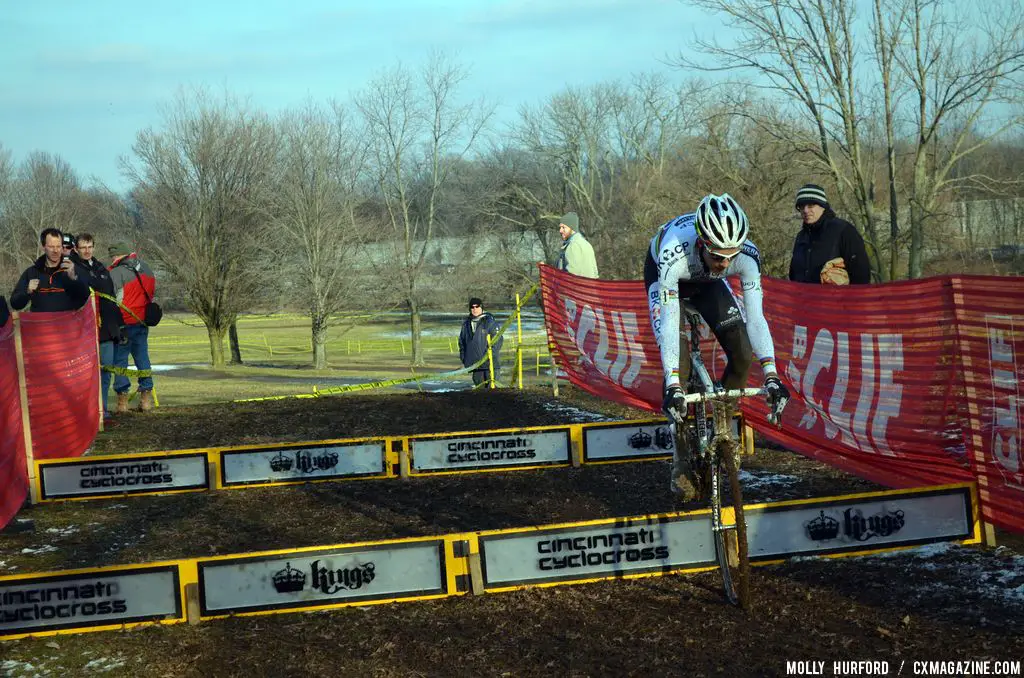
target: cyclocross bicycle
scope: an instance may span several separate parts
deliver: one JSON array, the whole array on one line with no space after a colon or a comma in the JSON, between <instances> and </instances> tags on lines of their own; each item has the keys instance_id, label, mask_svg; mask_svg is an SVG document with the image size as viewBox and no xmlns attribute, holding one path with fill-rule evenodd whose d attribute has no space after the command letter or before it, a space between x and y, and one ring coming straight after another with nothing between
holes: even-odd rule
<instances>
[{"instance_id":1,"label":"cyclocross bicycle","mask_svg":"<svg viewBox=\"0 0 1024 678\"><path fill-rule=\"evenodd\" d=\"M689 350L691 368L684 399L687 409L681 412L670 408L669 414L674 425L676 450L689 449L697 482L697 498L709 502L716 556L723 579L725 593L730 603L745 608L749 607L749 565L747 535L739 476L738 442L732 431L731 420L739 398L766 395L764 388L722 389L713 382L701 356L699 328L703 318L694 309L683 306L683 312L690 329ZM734 516L732 525L723 523L722 482L727 477ZM769 422L776 425L780 422L784 401L770 411ZM734 534L736 559L730 559L729 534Z\"/></svg>"}]
</instances>

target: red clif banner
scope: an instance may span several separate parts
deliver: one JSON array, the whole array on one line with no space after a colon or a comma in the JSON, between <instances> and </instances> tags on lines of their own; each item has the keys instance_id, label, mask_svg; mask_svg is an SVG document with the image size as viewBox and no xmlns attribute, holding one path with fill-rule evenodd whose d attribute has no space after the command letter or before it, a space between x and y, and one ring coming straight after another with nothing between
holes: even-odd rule
<instances>
[{"instance_id":1,"label":"red clif banner","mask_svg":"<svg viewBox=\"0 0 1024 678\"><path fill-rule=\"evenodd\" d=\"M20 313L19 320L24 360L34 458L38 460L81 456L92 443L98 431L99 413L99 361L96 340L96 317L93 303L88 303L76 311L49 313Z\"/></svg>"},{"instance_id":2,"label":"red clif banner","mask_svg":"<svg viewBox=\"0 0 1024 678\"><path fill-rule=\"evenodd\" d=\"M0 528L4 527L20 509L26 498L29 490L22 424L22 412L20 402L13 318L9 319L5 326L0 327Z\"/></svg>"},{"instance_id":3,"label":"red clif banner","mask_svg":"<svg viewBox=\"0 0 1024 678\"><path fill-rule=\"evenodd\" d=\"M942 277L861 287L816 286L764 278L765 313L773 335L778 370L793 395L780 430L768 425L764 401L748 398L741 407L749 423L764 436L792 450L892 488L977 480L986 521L1024 533L1024 481L1020 450L1021 416L1024 346L1024 278ZM572 383L600 397L659 412L663 389L660 355L651 330L644 286L638 281L602 281L581 278L541 265L541 286L547 329L556 360ZM705 326L701 350L717 374L724 366L724 357ZM755 366L750 383L758 386L763 376Z\"/></svg>"}]
</instances>

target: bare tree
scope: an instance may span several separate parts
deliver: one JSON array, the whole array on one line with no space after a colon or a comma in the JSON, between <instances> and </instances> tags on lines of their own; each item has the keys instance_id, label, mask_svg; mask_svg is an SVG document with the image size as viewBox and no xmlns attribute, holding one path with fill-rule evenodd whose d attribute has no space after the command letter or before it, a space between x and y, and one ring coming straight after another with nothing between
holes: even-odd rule
<instances>
[{"instance_id":1,"label":"bare tree","mask_svg":"<svg viewBox=\"0 0 1024 678\"><path fill-rule=\"evenodd\" d=\"M726 14L743 37L730 47L699 40L698 45L718 61L710 67L681 58L680 63L708 70L751 70L761 77L765 87L784 95L814 132L804 136L797 127L790 130L796 149L811 153L820 168L834 179L841 202L851 202L862 227L875 274L884 280L895 275L900 241L899 226L900 171L897 153L905 120L912 123L905 140L913 150L909 196L911 229L909 276L920 276L926 223L937 216L938 199L952 187L955 163L1020 121L1016 118L1003 125L984 125L983 113L1005 96L1009 79L1022 68L1022 10L1018 2L998 2L982 11L950 0L874 0L866 38L855 12L857 4L848 0L691 0L691 4ZM886 243L880 230L882 219L876 214L875 147L871 142L869 115L878 90L885 150L890 227ZM859 55L868 48L874 52L877 71L866 70ZM913 107L904 108L901 101L914 99Z\"/></svg>"},{"instance_id":2,"label":"bare tree","mask_svg":"<svg viewBox=\"0 0 1024 678\"><path fill-rule=\"evenodd\" d=\"M0 144L0 284L6 290L9 286L8 282L13 282L18 274L17 267L17 239L13 237L15 230L11 213L11 192L15 168L10 152Z\"/></svg>"},{"instance_id":3,"label":"bare tree","mask_svg":"<svg viewBox=\"0 0 1024 678\"><path fill-rule=\"evenodd\" d=\"M327 368L326 340L333 314L353 304L357 297L371 294L368 282L359 275L360 249L367 236L365 222L357 216L359 179L366 160L366 142L353 127L344 109L336 105L329 111L309 102L304 108L287 114L278 123L280 142L275 189L268 204L271 217L285 249L298 252L300 288L297 295L307 306L310 317L314 368L319 370Z\"/></svg>"},{"instance_id":4,"label":"bare tree","mask_svg":"<svg viewBox=\"0 0 1024 678\"><path fill-rule=\"evenodd\" d=\"M926 225L936 217L939 198L957 185L985 181L988 174L956 176L954 170L959 162L1005 132L1020 126L1024 120L1021 114L1012 115L1002 124L987 123L983 116L996 103L1011 97L1012 78L1024 68L1024 8L1016 1L987 3L983 12L974 6L943 0L897 0L896 5L907 15L905 30L910 38L895 51L895 58L911 83L914 110L911 116L915 141L910 199L911 242L908 274L912 278L921 276Z\"/></svg>"},{"instance_id":5,"label":"bare tree","mask_svg":"<svg viewBox=\"0 0 1024 678\"><path fill-rule=\"evenodd\" d=\"M12 180L8 183L3 233L0 237L10 270L20 269L32 262L37 257L40 231L52 226L71 233L78 228L82 210L82 193L79 178L69 164L59 156L41 152L32 152L14 171ZM9 160L7 172L11 171Z\"/></svg>"},{"instance_id":6,"label":"bare tree","mask_svg":"<svg viewBox=\"0 0 1024 678\"><path fill-rule=\"evenodd\" d=\"M854 4L848 0L820 0L813 2L798 0L690 0L691 4L727 15L731 24L741 32L735 44L727 46L701 39L696 40L698 48L718 59L713 67L680 56L679 64L711 71L747 70L755 73L767 82L764 87L779 92L796 104L794 111L814 132L800 135L796 127L785 130L797 150L811 155L836 184L841 202L851 202L862 225L872 267L877 275L884 275L882 248L874 202L873 165L871 155L862 138L863 117L861 108L865 100L865 75L857 59L856 13Z\"/></svg>"},{"instance_id":7,"label":"bare tree","mask_svg":"<svg viewBox=\"0 0 1024 678\"><path fill-rule=\"evenodd\" d=\"M184 287L187 304L207 326L213 367L224 367L223 338L236 317L267 297L267 282L274 272L275 258L266 256L273 243L265 225L265 204L276 148L273 125L264 114L254 111L227 93L218 100L201 90L190 95L180 94L166 114L163 130L147 129L138 133L134 146L135 162L125 161L125 172L137 185L135 193L142 206L151 245L163 265Z\"/></svg>"},{"instance_id":8,"label":"bare tree","mask_svg":"<svg viewBox=\"0 0 1024 678\"><path fill-rule=\"evenodd\" d=\"M388 267L389 278L394 278L404 297L410 314L413 365L423 364L421 337L421 308L426 291L419 286L427 249L438 228L437 215L454 164L469 154L491 115L491 109L479 102L459 103L459 89L466 77L466 71L443 56L435 54L421 71L414 73L400 66L378 77L356 97L356 106L362 115L370 147L370 169L383 210L385 224L390 230L395 245L393 258Z\"/></svg>"}]
</instances>

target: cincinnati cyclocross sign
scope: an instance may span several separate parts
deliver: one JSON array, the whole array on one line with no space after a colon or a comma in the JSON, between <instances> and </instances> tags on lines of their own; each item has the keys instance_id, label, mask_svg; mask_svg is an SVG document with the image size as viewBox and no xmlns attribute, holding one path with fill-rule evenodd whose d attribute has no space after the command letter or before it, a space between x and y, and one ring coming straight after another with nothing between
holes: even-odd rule
<instances>
[{"instance_id":1,"label":"cincinnati cyclocross sign","mask_svg":"<svg viewBox=\"0 0 1024 678\"><path fill-rule=\"evenodd\" d=\"M39 461L41 500L52 499L163 492L177 490L207 489L209 482L207 459L206 454L201 452L169 455L133 455L129 458L101 457L61 461Z\"/></svg>"},{"instance_id":2,"label":"cincinnati cyclocross sign","mask_svg":"<svg viewBox=\"0 0 1024 678\"><path fill-rule=\"evenodd\" d=\"M564 527L553 529L511 530L481 534L479 541L485 588L489 589L538 583L589 579L709 566L717 562L710 517L705 514L672 518L618 522Z\"/></svg>"},{"instance_id":3,"label":"cincinnati cyclocross sign","mask_svg":"<svg viewBox=\"0 0 1024 678\"><path fill-rule=\"evenodd\" d=\"M430 472L472 470L562 464L570 463L570 428L539 430L518 430L472 435L410 438L413 472Z\"/></svg>"},{"instance_id":4,"label":"cincinnati cyclocross sign","mask_svg":"<svg viewBox=\"0 0 1024 678\"><path fill-rule=\"evenodd\" d=\"M111 568L82 573L0 579L0 636L64 629L77 629L135 622L182 619L182 611L178 566L174 564L141 568Z\"/></svg>"}]
</instances>

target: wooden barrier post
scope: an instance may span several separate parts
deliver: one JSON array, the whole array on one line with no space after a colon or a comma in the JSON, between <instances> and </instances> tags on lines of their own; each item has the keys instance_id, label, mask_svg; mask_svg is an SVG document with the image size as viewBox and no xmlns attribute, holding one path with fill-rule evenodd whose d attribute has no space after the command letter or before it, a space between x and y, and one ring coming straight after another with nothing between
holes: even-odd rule
<instances>
[{"instance_id":1,"label":"wooden barrier post","mask_svg":"<svg viewBox=\"0 0 1024 678\"><path fill-rule=\"evenodd\" d=\"M517 356L516 363L518 387L521 391L523 388L522 349L521 303L520 295L516 292L516 313L517 335Z\"/></svg>"},{"instance_id":2,"label":"wooden barrier post","mask_svg":"<svg viewBox=\"0 0 1024 678\"><path fill-rule=\"evenodd\" d=\"M95 290L90 290L90 303L95 303L94 308L97 314L97 321L95 324L95 340L97 360L100 364L100 375L97 392L99 408L99 415L98 430L101 432L105 430L104 421L105 417L103 379L103 368L100 350L99 333L99 322L98 299L95 295Z\"/></svg>"},{"instance_id":3,"label":"wooden barrier post","mask_svg":"<svg viewBox=\"0 0 1024 678\"><path fill-rule=\"evenodd\" d=\"M400 446L398 451L399 455L399 477L405 480L409 480L411 473L410 446L410 442L408 437L399 438Z\"/></svg>"},{"instance_id":4,"label":"wooden barrier post","mask_svg":"<svg viewBox=\"0 0 1024 678\"><path fill-rule=\"evenodd\" d=\"M558 374L558 369L554 351L552 346L549 343L550 367L552 375L552 388L554 397L559 397Z\"/></svg>"},{"instance_id":5,"label":"wooden barrier post","mask_svg":"<svg viewBox=\"0 0 1024 678\"><path fill-rule=\"evenodd\" d=\"M36 504L39 500L31 430L29 412L29 407L21 331L20 312L12 311L14 322L14 330L16 361L18 375L19 395L20 400L27 472L28 473L30 494L29 498L30 504Z\"/></svg>"},{"instance_id":6,"label":"wooden barrier post","mask_svg":"<svg viewBox=\"0 0 1024 678\"><path fill-rule=\"evenodd\" d=\"M489 384L489 389L495 389L495 380L493 355L492 344L492 337L488 332L487 336L487 340Z\"/></svg>"},{"instance_id":7,"label":"wooden barrier post","mask_svg":"<svg viewBox=\"0 0 1024 678\"><path fill-rule=\"evenodd\" d=\"M199 596L199 583L192 582L185 585L186 615L187 623L193 626L200 623L201 610Z\"/></svg>"},{"instance_id":8,"label":"wooden barrier post","mask_svg":"<svg viewBox=\"0 0 1024 678\"><path fill-rule=\"evenodd\" d=\"M744 424L742 431L742 451L743 456L753 456L754 452L754 431L751 426Z\"/></svg>"},{"instance_id":9,"label":"wooden barrier post","mask_svg":"<svg viewBox=\"0 0 1024 678\"><path fill-rule=\"evenodd\" d=\"M584 434L582 425L576 424L570 426L570 460L573 468L580 468L583 463L583 438Z\"/></svg>"}]
</instances>

